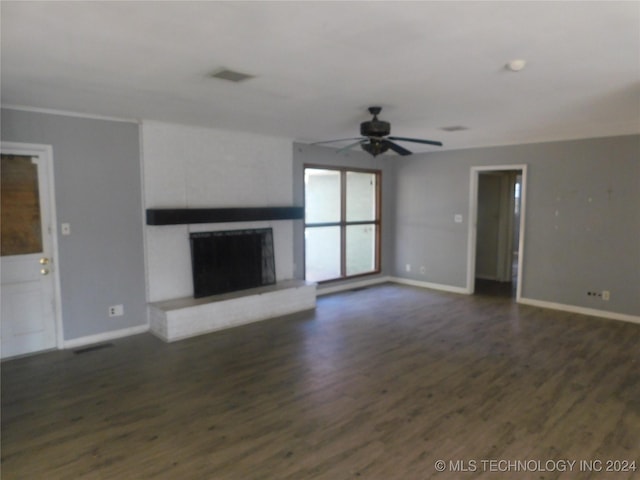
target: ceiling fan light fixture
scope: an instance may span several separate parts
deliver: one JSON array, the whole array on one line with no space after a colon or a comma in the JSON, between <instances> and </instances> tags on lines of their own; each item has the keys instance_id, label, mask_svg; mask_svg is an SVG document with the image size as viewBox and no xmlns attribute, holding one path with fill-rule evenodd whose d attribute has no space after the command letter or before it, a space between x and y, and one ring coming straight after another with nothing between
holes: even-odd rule
<instances>
[{"instance_id":1,"label":"ceiling fan light fixture","mask_svg":"<svg viewBox=\"0 0 640 480\"><path fill-rule=\"evenodd\" d=\"M361 144L361 148L368 153L374 156L374 157L381 154L386 152L389 148L389 145L385 142L373 138L370 142L366 142Z\"/></svg>"}]
</instances>

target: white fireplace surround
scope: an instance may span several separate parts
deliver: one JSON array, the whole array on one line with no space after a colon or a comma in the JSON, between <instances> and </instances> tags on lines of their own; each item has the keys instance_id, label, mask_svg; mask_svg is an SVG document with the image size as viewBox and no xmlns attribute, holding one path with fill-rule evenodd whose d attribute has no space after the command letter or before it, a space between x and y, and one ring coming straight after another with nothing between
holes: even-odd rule
<instances>
[{"instance_id":1,"label":"white fireplace surround","mask_svg":"<svg viewBox=\"0 0 640 480\"><path fill-rule=\"evenodd\" d=\"M245 222L155 226L145 224L145 244L148 309L150 328L153 333L168 341L299 311L315 308L316 286L293 280L294 271L293 250L293 222L302 220L273 220ZM293 154L291 140L260 135L154 122L142 122L142 139L144 191L144 209L161 208L227 208L293 205ZM201 299L194 299L189 234L195 232L247 229L272 228L273 234L277 288L273 291L255 290Z\"/></svg>"}]
</instances>

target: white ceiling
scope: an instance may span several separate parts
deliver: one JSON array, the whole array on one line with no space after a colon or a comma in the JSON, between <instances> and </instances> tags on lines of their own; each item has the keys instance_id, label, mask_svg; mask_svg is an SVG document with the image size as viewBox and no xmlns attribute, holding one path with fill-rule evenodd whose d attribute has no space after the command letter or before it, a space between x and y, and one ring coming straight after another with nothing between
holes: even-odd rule
<instances>
[{"instance_id":1,"label":"white ceiling","mask_svg":"<svg viewBox=\"0 0 640 480\"><path fill-rule=\"evenodd\" d=\"M391 122L394 135L441 140L447 149L636 133L640 132L640 2L192 2L19 2L1 1L1 92L3 105L52 109L131 119L147 119L269 134L306 142L359 136L358 123L369 118L366 106L382 105L381 119ZM257 77L239 84L208 78L209 74L222 67L252 74ZM509 72L504 65L516 57L527 60L527 67L519 73ZM431 151L439 147L403 144L414 151ZM440 127L466 125L467 131L445 132Z\"/></svg>"}]
</instances>

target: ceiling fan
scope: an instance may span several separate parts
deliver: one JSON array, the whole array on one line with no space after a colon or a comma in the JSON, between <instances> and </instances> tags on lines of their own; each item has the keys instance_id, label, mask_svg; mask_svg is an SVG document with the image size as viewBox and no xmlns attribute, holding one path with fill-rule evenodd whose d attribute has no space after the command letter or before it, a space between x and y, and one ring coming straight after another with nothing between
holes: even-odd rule
<instances>
[{"instance_id":1,"label":"ceiling fan","mask_svg":"<svg viewBox=\"0 0 640 480\"><path fill-rule=\"evenodd\" d=\"M362 149L374 156L384 153L390 149L401 156L412 155L412 152L394 142L395 141L411 142L438 146L442 146L442 142L429 140L403 137L389 136L390 132L390 123L385 121L380 120L376 117L381 111L383 107L372 106L367 109L373 116L372 120L360 123L360 132L362 137L315 142L314 144L332 143L350 140L358 140L340 149L336 152L339 153L348 150L359 144Z\"/></svg>"}]
</instances>

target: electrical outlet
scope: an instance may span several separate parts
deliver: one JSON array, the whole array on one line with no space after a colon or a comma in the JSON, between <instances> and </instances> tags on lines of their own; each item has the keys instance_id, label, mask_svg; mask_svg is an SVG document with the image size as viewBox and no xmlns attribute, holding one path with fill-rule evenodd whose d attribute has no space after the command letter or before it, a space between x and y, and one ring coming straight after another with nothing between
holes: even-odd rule
<instances>
[{"instance_id":1,"label":"electrical outlet","mask_svg":"<svg viewBox=\"0 0 640 480\"><path fill-rule=\"evenodd\" d=\"M109 307L108 311L109 315L109 317L122 316L123 314L123 306L124 305L120 304L118 305L114 305Z\"/></svg>"},{"instance_id":2,"label":"electrical outlet","mask_svg":"<svg viewBox=\"0 0 640 480\"><path fill-rule=\"evenodd\" d=\"M406 272L410 272L411 270L411 266L410 264L406 264L405 268L406 270Z\"/></svg>"},{"instance_id":3,"label":"electrical outlet","mask_svg":"<svg viewBox=\"0 0 640 480\"><path fill-rule=\"evenodd\" d=\"M604 301L609 301L610 299L610 291L606 290L602 290L604 291L588 291L587 294L588 296L598 298Z\"/></svg>"},{"instance_id":4,"label":"electrical outlet","mask_svg":"<svg viewBox=\"0 0 640 480\"><path fill-rule=\"evenodd\" d=\"M424 275L426 274L426 270L425 266L421 266L420 269L420 274Z\"/></svg>"}]
</instances>

